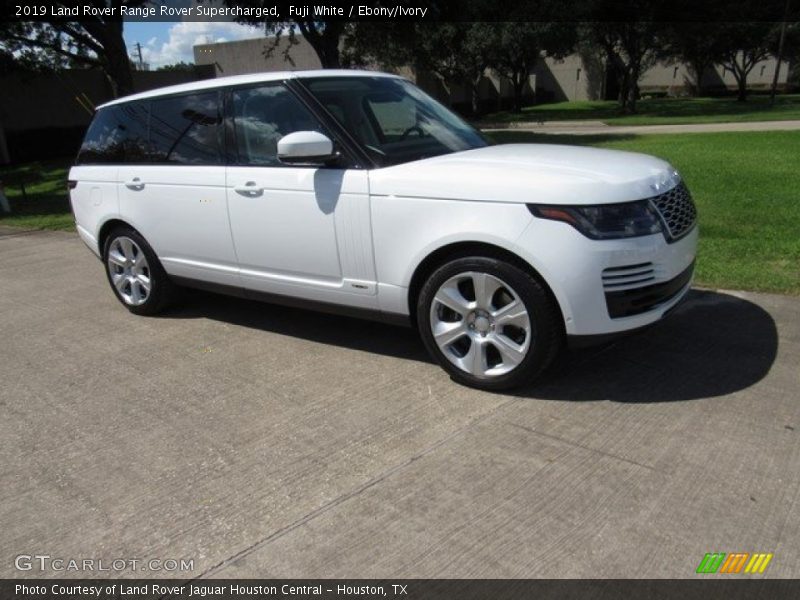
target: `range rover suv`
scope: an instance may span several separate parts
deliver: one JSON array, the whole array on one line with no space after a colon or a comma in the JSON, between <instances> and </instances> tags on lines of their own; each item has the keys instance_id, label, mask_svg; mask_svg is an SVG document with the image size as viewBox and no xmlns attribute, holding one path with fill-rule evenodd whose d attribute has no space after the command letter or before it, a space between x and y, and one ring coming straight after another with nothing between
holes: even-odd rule
<instances>
[{"instance_id":1,"label":"range rover suv","mask_svg":"<svg viewBox=\"0 0 800 600\"><path fill-rule=\"evenodd\" d=\"M165 88L119 99L99 107L69 176L71 201L80 237L103 262L112 292L130 312L152 316L168 305L177 287L209 288L220 292L410 324L417 328L430 354L459 383L496 391L526 384L544 371L566 341L586 342L644 327L659 320L683 298L691 284L698 234L694 202L677 172L667 162L641 154L568 146L529 144L493 145L462 120L401 77L371 72L327 70L228 77Z\"/></svg>"}]
</instances>

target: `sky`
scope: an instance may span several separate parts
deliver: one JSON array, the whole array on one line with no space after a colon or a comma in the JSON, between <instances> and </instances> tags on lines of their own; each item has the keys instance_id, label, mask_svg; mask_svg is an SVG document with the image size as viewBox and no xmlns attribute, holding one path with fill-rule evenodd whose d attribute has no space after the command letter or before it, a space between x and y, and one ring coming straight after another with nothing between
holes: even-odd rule
<instances>
[{"instance_id":1,"label":"sky","mask_svg":"<svg viewBox=\"0 0 800 600\"><path fill-rule=\"evenodd\" d=\"M124 24L123 34L130 56L138 60L135 48L137 42L141 44L143 61L150 64L151 69L180 62L194 63L192 47L197 44L264 37L263 30L230 22L195 22L191 21L169 22L155 22L131 21Z\"/></svg>"}]
</instances>

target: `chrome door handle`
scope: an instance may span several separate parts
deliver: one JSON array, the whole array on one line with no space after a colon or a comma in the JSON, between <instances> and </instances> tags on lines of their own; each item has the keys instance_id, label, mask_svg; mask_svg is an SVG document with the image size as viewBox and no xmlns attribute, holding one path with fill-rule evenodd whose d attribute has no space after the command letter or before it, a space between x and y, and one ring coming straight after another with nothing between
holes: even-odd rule
<instances>
[{"instance_id":1,"label":"chrome door handle","mask_svg":"<svg viewBox=\"0 0 800 600\"><path fill-rule=\"evenodd\" d=\"M259 187L254 181L250 181L242 185L238 185L234 187L234 191L242 195L251 197L260 196L263 192L263 187Z\"/></svg>"},{"instance_id":2,"label":"chrome door handle","mask_svg":"<svg viewBox=\"0 0 800 600\"><path fill-rule=\"evenodd\" d=\"M131 179L126 181L125 182L125 186L133 190L140 190L144 188L144 184L139 177L135 177Z\"/></svg>"}]
</instances>

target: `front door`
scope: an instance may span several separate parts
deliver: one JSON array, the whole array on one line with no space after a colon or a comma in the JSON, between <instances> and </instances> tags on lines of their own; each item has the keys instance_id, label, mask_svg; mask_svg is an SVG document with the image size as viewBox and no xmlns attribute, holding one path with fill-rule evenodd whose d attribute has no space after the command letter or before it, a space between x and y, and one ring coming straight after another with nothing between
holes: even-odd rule
<instances>
[{"instance_id":1,"label":"front door","mask_svg":"<svg viewBox=\"0 0 800 600\"><path fill-rule=\"evenodd\" d=\"M233 128L233 164L227 168L226 185L230 222L243 286L249 289L325 302L372 308L377 306L374 263L371 244L368 180L366 171L348 169L287 166L277 160L277 142L283 136L296 131L316 130L329 134L304 105L283 84L263 84L259 86L232 90L231 97Z\"/></svg>"}]
</instances>

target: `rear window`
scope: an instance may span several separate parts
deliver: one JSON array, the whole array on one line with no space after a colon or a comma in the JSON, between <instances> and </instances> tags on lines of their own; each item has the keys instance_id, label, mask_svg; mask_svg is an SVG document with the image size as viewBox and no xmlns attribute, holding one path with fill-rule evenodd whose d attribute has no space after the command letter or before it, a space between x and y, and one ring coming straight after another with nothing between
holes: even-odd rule
<instances>
[{"instance_id":1,"label":"rear window","mask_svg":"<svg viewBox=\"0 0 800 600\"><path fill-rule=\"evenodd\" d=\"M155 99L151 103L150 126L150 142L153 162L168 163L202 165L220 164L220 146L219 142L221 118L217 92L206 93Z\"/></svg>"},{"instance_id":2,"label":"rear window","mask_svg":"<svg viewBox=\"0 0 800 600\"><path fill-rule=\"evenodd\" d=\"M221 164L220 150L221 118L217 92L169 97L150 101L132 102L101 108L96 114L86 134L77 159L78 164L139 163L157 163L203 165Z\"/></svg>"},{"instance_id":3,"label":"rear window","mask_svg":"<svg viewBox=\"0 0 800 600\"><path fill-rule=\"evenodd\" d=\"M78 164L98 164L132 162L144 162L148 161L147 142L147 127L148 111L145 103L131 103L124 105L117 105L100 109L96 114L86 134L78 156Z\"/></svg>"}]
</instances>

